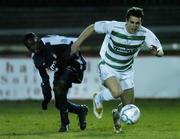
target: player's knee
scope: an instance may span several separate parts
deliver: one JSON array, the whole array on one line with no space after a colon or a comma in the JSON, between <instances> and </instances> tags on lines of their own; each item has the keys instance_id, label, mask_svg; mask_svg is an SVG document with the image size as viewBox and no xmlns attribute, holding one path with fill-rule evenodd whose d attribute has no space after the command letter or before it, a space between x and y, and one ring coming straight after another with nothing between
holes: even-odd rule
<instances>
[{"instance_id":1,"label":"player's knee","mask_svg":"<svg viewBox=\"0 0 180 139\"><path fill-rule=\"evenodd\" d=\"M119 98L121 94L121 92L116 90L112 91L112 94L113 98Z\"/></svg>"},{"instance_id":2,"label":"player's knee","mask_svg":"<svg viewBox=\"0 0 180 139\"><path fill-rule=\"evenodd\" d=\"M114 99L121 97L119 96L123 93L122 92L121 90L113 89L111 91L113 98L116 98Z\"/></svg>"}]
</instances>

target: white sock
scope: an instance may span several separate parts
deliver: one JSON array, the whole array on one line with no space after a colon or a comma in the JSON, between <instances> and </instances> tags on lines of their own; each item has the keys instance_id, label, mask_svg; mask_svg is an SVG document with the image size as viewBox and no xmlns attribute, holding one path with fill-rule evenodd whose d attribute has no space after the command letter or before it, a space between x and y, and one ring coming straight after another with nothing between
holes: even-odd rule
<instances>
[{"instance_id":1,"label":"white sock","mask_svg":"<svg viewBox=\"0 0 180 139\"><path fill-rule=\"evenodd\" d=\"M108 90L110 89L104 88L97 94L96 99L96 100L100 102L101 103L103 103L103 101L107 101L112 100L114 99L110 91Z\"/></svg>"}]
</instances>

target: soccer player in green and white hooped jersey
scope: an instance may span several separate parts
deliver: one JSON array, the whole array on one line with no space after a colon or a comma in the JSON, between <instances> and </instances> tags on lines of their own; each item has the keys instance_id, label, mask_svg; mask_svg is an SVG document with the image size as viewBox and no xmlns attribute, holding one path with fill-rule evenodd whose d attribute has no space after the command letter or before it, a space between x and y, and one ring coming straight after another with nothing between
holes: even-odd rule
<instances>
[{"instance_id":1,"label":"soccer player in green and white hooped jersey","mask_svg":"<svg viewBox=\"0 0 180 139\"><path fill-rule=\"evenodd\" d=\"M86 38L93 34L93 32L102 33L106 34L105 38L102 45L100 52L101 60L99 64L99 71L100 77L105 88L100 91L101 92L93 94L93 105L94 113L97 118L101 118L103 113L103 104L102 106L103 101L107 101L116 98L120 98L122 105L119 105L118 109L114 109L112 112L113 116L114 126L115 132L118 133L122 130L121 127L120 118L118 112L121 108L121 107L125 105L134 103L134 86L133 75L134 77L133 66L134 58L136 57L140 49L143 45L147 46L152 54L156 56L160 57L164 55L162 47L159 41L155 35L148 29L142 26L142 22L144 14L142 9L137 7L133 7L128 10L126 16L126 22L108 21L103 21L95 22L95 24L90 25L81 33L79 37L74 43L71 48L71 54L73 55L80 47L80 46Z\"/></svg>"}]
</instances>

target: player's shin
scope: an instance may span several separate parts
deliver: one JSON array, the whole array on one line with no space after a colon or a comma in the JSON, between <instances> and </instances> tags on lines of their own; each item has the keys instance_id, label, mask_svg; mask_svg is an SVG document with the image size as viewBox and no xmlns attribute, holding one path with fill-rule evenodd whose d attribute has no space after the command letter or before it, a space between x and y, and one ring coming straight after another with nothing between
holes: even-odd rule
<instances>
[{"instance_id":1,"label":"player's shin","mask_svg":"<svg viewBox=\"0 0 180 139\"><path fill-rule=\"evenodd\" d=\"M61 124L59 131L60 132L67 132L69 129L69 121L68 114L68 110L64 111L65 110L60 110Z\"/></svg>"},{"instance_id":2,"label":"player's shin","mask_svg":"<svg viewBox=\"0 0 180 139\"><path fill-rule=\"evenodd\" d=\"M134 89L132 88L130 89L124 90L120 97L123 105L124 106L128 104L134 104Z\"/></svg>"}]
</instances>

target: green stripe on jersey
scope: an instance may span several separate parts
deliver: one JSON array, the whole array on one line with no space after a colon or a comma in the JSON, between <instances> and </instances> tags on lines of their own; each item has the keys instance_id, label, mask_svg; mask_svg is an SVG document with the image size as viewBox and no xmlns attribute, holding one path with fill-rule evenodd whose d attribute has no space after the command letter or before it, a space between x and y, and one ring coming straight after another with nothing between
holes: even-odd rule
<instances>
[{"instance_id":1,"label":"green stripe on jersey","mask_svg":"<svg viewBox=\"0 0 180 139\"><path fill-rule=\"evenodd\" d=\"M136 50L132 52L124 51L126 52L121 52L117 50L116 51L114 47L113 49L109 43L108 46L108 47L111 52L118 55L125 56L130 56L134 54L138 51L138 49L134 49Z\"/></svg>"},{"instance_id":2,"label":"green stripe on jersey","mask_svg":"<svg viewBox=\"0 0 180 139\"><path fill-rule=\"evenodd\" d=\"M108 63L105 61L106 64L114 69L115 69L119 71L125 71L131 68L132 67L133 59L128 65L122 66L118 66L112 65Z\"/></svg>"},{"instance_id":3,"label":"green stripe on jersey","mask_svg":"<svg viewBox=\"0 0 180 139\"><path fill-rule=\"evenodd\" d=\"M145 40L145 36L129 36L122 34L118 32L112 31L112 33L111 34L122 39L133 40Z\"/></svg>"},{"instance_id":4,"label":"green stripe on jersey","mask_svg":"<svg viewBox=\"0 0 180 139\"><path fill-rule=\"evenodd\" d=\"M106 52L105 55L108 59L116 63L126 64L127 63L132 60L134 59L132 58L131 58L127 60L120 60L115 58L111 56Z\"/></svg>"},{"instance_id":5,"label":"green stripe on jersey","mask_svg":"<svg viewBox=\"0 0 180 139\"><path fill-rule=\"evenodd\" d=\"M106 64L112 68L116 69L118 72L126 71L130 69L131 68L132 68L133 59L131 63L125 66L114 66L108 63L103 60L99 62L98 67L100 71L100 67L101 63L102 65Z\"/></svg>"},{"instance_id":6,"label":"green stripe on jersey","mask_svg":"<svg viewBox=\"0 0 180 139\"><path fill-rule=\"evenodd\" d=\"M135 49L138 48L143 44L135 45L127 45L116 42L110 37L110 38L114 45L118 46L119 47L131 49Z\"/></svg>"}]
</instances>

